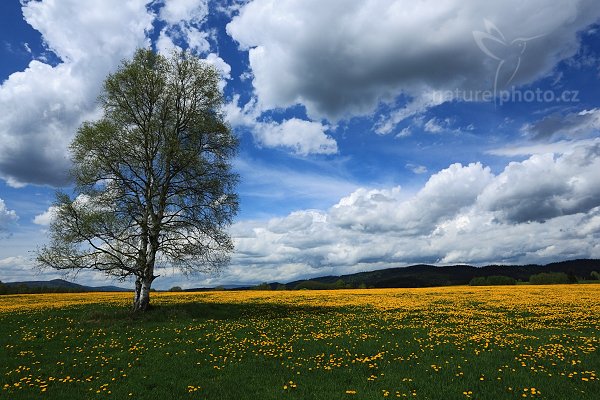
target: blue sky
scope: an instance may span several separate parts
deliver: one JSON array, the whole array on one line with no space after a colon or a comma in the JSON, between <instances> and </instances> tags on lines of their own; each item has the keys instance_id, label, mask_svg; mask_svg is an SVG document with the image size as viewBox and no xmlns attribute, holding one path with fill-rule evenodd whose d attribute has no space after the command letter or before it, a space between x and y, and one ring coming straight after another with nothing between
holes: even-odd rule
<instances>
[{"instance_id":1,"label":"blue sky","mask_svg":"<svg viewBox=\"0 0 600 400\"><path fill-rule=\"evenodd\" d=\"M600 8L593 0L479 2L458 0L410 2L392 1L230 1L184 0L22 1L1 2L0 6L0 281L54 278L58 274L33 269L32 252L45 241L55 188L68 187L69 156L67 148L80 123L99 117L96 100L103 79L139 47L149 47L166 54L176 47L186 48L220 69L226 102L223 112L242 144L234 165L240 176L241 211L230 231L237 246L230 267L217 275L200 275L186 279L167 269L156 283L159 288L286 281L313 276L348 273L422 262L442 264L543 263L579 257L600 258L600 41ZM102 275L80 273L76 281L105 285Z\"/></svg>"}]
</instances>

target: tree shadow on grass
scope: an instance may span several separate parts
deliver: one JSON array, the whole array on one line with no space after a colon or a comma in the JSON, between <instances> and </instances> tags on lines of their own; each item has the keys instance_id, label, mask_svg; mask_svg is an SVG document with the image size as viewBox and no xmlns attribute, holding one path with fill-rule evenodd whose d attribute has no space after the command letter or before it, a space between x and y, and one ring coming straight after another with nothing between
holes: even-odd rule
<instances>
[{"instance_id":1,"label":"tree shadow on grass","mask_svg":"<svg viewBox=\"0 0 600 400\"><path fill-rule=\"evenodd\" d=\"M128 307L104 306L100 308L85 308L82 320L93 324L118 323L127 325L175 322L179 323L194 322L209 320L229 320L244 319L256 317L272 319L285 318L309 314L317 315L340 312L342 308L327 306L300 306L284 304L245 302L245 303L186 302L186 303L152 305L147 311L134 313Z\"/></svg>"}]
</instances>

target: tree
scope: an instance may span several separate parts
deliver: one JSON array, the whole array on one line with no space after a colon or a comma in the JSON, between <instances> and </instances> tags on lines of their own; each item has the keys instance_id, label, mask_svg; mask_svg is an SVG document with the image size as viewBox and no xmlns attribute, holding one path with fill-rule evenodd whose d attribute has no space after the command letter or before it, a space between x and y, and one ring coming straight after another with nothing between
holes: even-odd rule
<instances>
[{"instance_id":1,"label":"tree","mask_svg":"<svg viewBox=\"0 0 600 400\"><path fill-rule=\"evenodd\" d=\"M469 283L470 286L484 286L488 285L488 283L486 277L474 277L476 278L472 278Z\"/></svg>"},{"instance_id":2,"label":"tree","mask_svg":"<svg viewBox=\"0 0 600 400\"><path fill-rule=\"evenodd\" d=\"M516 285L516 280L512 277L500 275L494 275L486 277L476 277L472 279L469 283L469 285L474 286L484 286L507 285Z\"/></svg>"},{"instance_id":3,"label":"tree","mask_svg":"<svg viewBox=\"0 0 600 400\"><path fill-rule=\"evenodd\" d=\"M169 58L141 48L131 60L122 62L118 70L106 78L99 100L104 112L99 120L85 123L80 127L70 147L72 155L74 184L73 196L59 191L55 205L55 216L50 226L50 243L37 251L37 261L41 266L64 270L93 269L122 279L135 277L134 311L145 310L149 304L149 295L157 268L172 267L184 273L205 272L221 268L228 263L233 244L226 230L237 212L238 204L235 188L238 178L231 170L230 159L234 156L238 143L219 111L222 104L218 71L186 52L175 53Z\"/></svg>"},{"instance_id":4,"label":"tree","mask_svg":"<svg viewBox=\"0 0 600 400\"><path fill-rule=\"evenodd\" d=\"M572 283L569 278L567 274L563 272L544 272L536 274L529 276L529 282L532 284L538 284L542 285L553 284L565 284Z\"/></svg>"},{"instance_id":5,"label":"tree","mask_svg":"<svg viewBox=\"0 0 600 400\"><path fill-rule=\"evenodd\" d=\"M253 287L254 290L270 290L272 289L270 285L266 282L262 282L262 283Z\"/></svg>"},{"instance_id":6,"label":"tree","mask_svg":"<svg viewBox=\"0 0 600 400\"><path fill-rule=\"evenodd\" d=\"M344 289L346 286L346 284L343 279L339 279L333 284L333 288L336 289Z\"/></svg>"}]
</instances>

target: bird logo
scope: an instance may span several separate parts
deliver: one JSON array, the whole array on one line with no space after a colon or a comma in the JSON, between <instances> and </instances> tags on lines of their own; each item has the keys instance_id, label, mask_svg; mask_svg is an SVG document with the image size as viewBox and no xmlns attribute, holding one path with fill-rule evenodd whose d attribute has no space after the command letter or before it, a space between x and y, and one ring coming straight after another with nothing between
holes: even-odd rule
<instances>
[{"instance_id":1,"label":"bird logo","mask_svg":"<svg viewBox=\"0 0 600 400\"><path fill-rule=\"evenodd\" d=\"M498 90L508 86L515 77L521 64L521 60L526 50L528 41L539 38L545 35L540 35L523 38L517 38L509 42L495 24L489 20L484 19L484 24L487 32L477 31L473 31L473 36L476 43L481 50L487 55L498 62L494 80L494 98Z\"/></svg>"}]
</instances>

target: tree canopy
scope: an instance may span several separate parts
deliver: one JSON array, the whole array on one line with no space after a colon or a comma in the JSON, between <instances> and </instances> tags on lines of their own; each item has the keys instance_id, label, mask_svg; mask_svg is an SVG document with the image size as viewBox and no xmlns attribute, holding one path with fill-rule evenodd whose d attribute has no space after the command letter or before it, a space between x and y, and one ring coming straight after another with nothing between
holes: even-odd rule
<instances>
[{"instance_id":1,"label":"tree canopy","mask_svg":"<svg viewBox=\"0 0 600 400\"><path fill-rule=\"evenodd\" d=\"M213 271L227 265L233 245L227 229L238 210L238 200L235 191L238 177L232 170L230 162L237 149L238 142L220 113L223 98L219 88L219 74L214 68L186 52L175 53L168 58L146 49L139 49L131 60L123 61L118 70L106 78L100 100L104 115L96 121L85 122L79 129L71 145L74 185L73 194L58 192L55 207L55 215L50 226L50 243L38 251L37 260L43 266L64 270L94 269L119 278L135 277L136 287L134 310L145 310L149 303L149 293L157 269L164 267L174 268L184 273Z\"/></svg>"}]
</instances>

